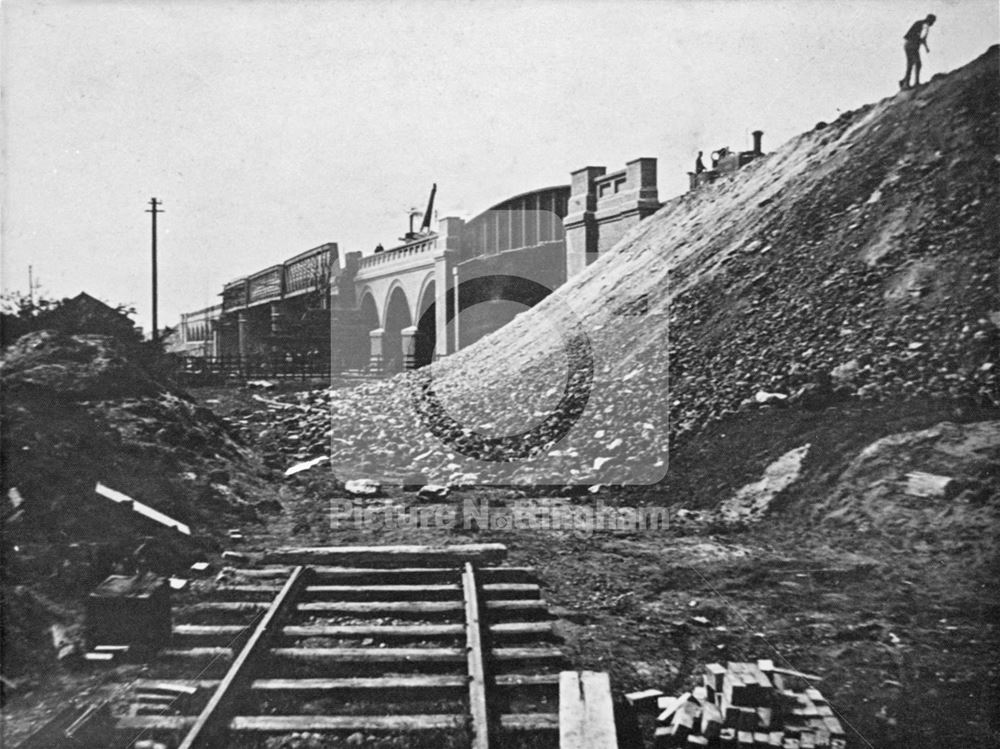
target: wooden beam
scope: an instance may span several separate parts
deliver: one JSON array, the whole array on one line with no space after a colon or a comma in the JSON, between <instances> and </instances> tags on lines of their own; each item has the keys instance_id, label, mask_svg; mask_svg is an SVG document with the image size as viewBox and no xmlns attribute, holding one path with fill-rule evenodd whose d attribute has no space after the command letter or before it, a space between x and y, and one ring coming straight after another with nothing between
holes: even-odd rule
<instances>
[{"instance_id":1,"label":"wooden beam","mask_svg":"<svg viewBox=\"0 0 1000 749\"><path fill-rule=\"evenodd\" d=\"M491 658L499 662L565 662L565 655L558 648L544 647L533 647L531 648L493 648L491 652Z\"/></svg>"},{"instance_id":2,"label":"wooden beam","mask_svg":"<svg viewBox=\"0 0 1000 749\"><path fill-rule=\"evenodd\" d=\"M445 583L455 580L455 567L402 567L392 568L325 566L311 566L314 582L336 584L357 583L364 584ZM535 580L535 572L532 567L481 567L477 569L477 579L486 583L527 583ZM259 569L245 568L229 568L237 578L266 580L285 579L292 569L289 565L274 565Z\"/></svg>"},{"instance_id":3,"label":"wooden beam","mask_svg":"<svg viewBox=\"0 0 1000 749\"><path fill-rule=\"evenodd\" d=\"M297 567L291 574L280 592L275 598L192 727L177 749L194 749L212 746L220 731L224 730L233 704L241 689L248 684L258 660L266 651L270 639L294 604L295 598L305 581L306 571L305 567Z\"/></svg>"},{"instance_id":4,"label":"wooden beam","mask_svg":"<svg viewBox=\"0 0 1000 749\"><path fill-rule=\"evenodd\" d=\"M230 726L231 730L239 732L275 733L310 732L409 732L456 729L464 728L464 716L444 714L419 715L284 715L240 716L233 718Z\"/></svg>"},{"instance_id":5,"label":"wooden beam","mask_svg":"<svg viewBox=\"0 0 1000 749\"><path fill-rule=\"evenodd\" d=\"M486 678L483 654L481 625L479 613L478 592L472 564L466 561L462 577L466 617L466 633L467 659L469 679L469 699L472 735L472 749L489 749L489 723L486 693Z\"/></svg>"},{"instance_id":6,"label":"wooden beam","mask_svg":"<svg viewBox=\"0 0 1000 749\"><path fill-rule=\"evenodd\" d=\"M489 600L514 599L536 599L540 598L540 589L538 585L533 583L492 583L483 585L483 597Z\"/></svg>"},{"instance_id":7,"label":"wooden beam","mask_svg":"<svg viewBox=\"0 0 1000 749\"><path fill-rule=\"evenodd\" d=\"M162 659L175 660L231 660L233 656L233 650L228 647L193 647L189 648L172 648L159 651L158 657Z\"/></svg>"},{"instance_id":8,"label":"wooden beam","mask_svg":"<svg viewBox=\"0 0 1000 749\"><path fill-rule=\"evenodd\" d=\"M606 672L582 671L565 671L560 674L559 717L560 749L618 749L609 676Z\"/></svg>"},{"instance_id":9,"label":"wooden beam","mask_svg":"<svg viewBox=\"0 0 1000 749\"><path fill-rule=\"evenodd\" d=\"M313 688L319 691L326 689L336 690L399 688L466 688L469 677L462 675L425 674L421 675L363 678L305 679L257 679L252 682L251 689L296 691L298 683L305 692ZM496 687L504 689L515 689L519 687L555 687L559 685L559 676L555 674L515 674L499 674L495 678ZM182 688L214 689L219 683L219 679L139 679L131 684L133 689L157 688L165 685Z\"/></svg>"},{"instance_id":10,"label":"wooden beam","mask_svg":"<svg viewBox=\"0 0 1000 749\"><path fill-rule=\"evenodd\" d=\"M465 652L459 648L394 648L362 647L360 648L275 648L270 651L274 658L281 660L315 663L460 663L465 662Z\"/></svg>"},{"instance_id":11,"label":"wooden beam","mask_svg":"<svg viewBox=\"0 0 1000 749\"><path fill-rule=\"evenodd\" d=\"M251 688L256 691L271 692L351 692L365 690L384 692L405 691L466 689L468 678L463 675L424 675L358 678L268 679L260 679L253 681Z\"/></svg>"},{"instance_id":12,"label":"wooden beam","mask_svg":"<svg viewBox=\"0 0 1000 749\"><path fill-rule=\"evenodd\" d=\"M539 621L537 622L517 622L492 624L489 628L493 639L518 639L522 638L546 640L556 638L551 621Z\"/></svg>"},{"instance_id":13,"label":"wooden beam","mask_svg":"<svg viewBox=\"0 0 1000 749\"><path fill-rule=\"evenodd\" d=\"M495 684L498 688L515 689L521 687L557 687L559 684L559 676L556 674L499 674L494 677Z\"/></svg>"},{"instance_id":14,"label":"wooden beam","mask_svg":"<svg viewBox=\"0 0 1000 749\"><path fill-rule=\"evenodd\" d=\"M509 618L516 618L520 620L536 620L553 619L544 600L529 600L498 600L485 602L485 608L493 623L498 623L496 619Z\"/></svg>"},{"instance_id":15,"label":"wooden beam","mask_svg":"<svg viewBox=\"0 0 1000 749\"><path fill-rule=\"evenodd\" d=\"M309 585L300 600L321 601L354 601L457 600L461 600L461 588L456 584L388 584L384 585ZM221 600L244 601L271 600L281 587L254 585L230 585L213 590L210 595Z\"/></svg>"},{"instance_id":16,"label":"wooden beam","mask_svg":"<svg viewBox=\"0 0 1000 749\"><path fill-rule=\"evenodd\" d=\"M467 562L479 564L494 564L502 562L506 556L506 547L501 544L467 544L460 545L425 546L415 545L383 546L303 547L279 549L264 555L264 562L294 564L405 567L420 567L459 566Z\"/></svg>"},{"instance_id":17,"label":"wooden beam","mask_svg":"<svg viewBox=\"0 0 1000 749\"><path fill-rule=\"evenodd\" d=\"M443 639L461 636L465 632L462 624L442 624L436 625L416 624L414 625L308 625L283 627L282 636L289 638L373 638L377 640L396 639Z\"/></svg>"},{"instance_id":18,"label":"wooden beam","mask_svg":"<svg viewBox=\"0 0 1000 749\"><path fill-rule=\"evenodd\" d=\"M465 607L461 601L438 601L436 602L311 602L298 604L298 611L318 615L338 616L343 615L374 617L392 616L402 618L425 618L454 615L463 611Z\"/></svg>"},{"instance_id":19,"label":"wooden beam","mask_svg":"<svg viewBox=\"0 0 1000 749\"><path fill-rule=\"evenodd\" d=\"M507 731L521 731L528 732L555 731L559 729L559 715L547 713L524 713L520 714L509 714L500 716L500 728Z\"/></svg>"},{"instance_id":20,"label":"wooden beam","mask_svg":"<svg viewBox=\"0 0 1000 749\"><path fill-rule=\"evenodd\" d=\"M461 588L456 584L427 584L423 585L311 585L306 589L308 600L341 601L355 601L359 600L388 601L419 600L423 601L438 600L461 600Z\"/></svg>"},{"instance_id":21,"label":"wooden beam","mask_svg":"<svg viewBox=\"0 0 1000 749\"><path fill-rule=\"evenodd\" d=\"M134 690L149 689L155 689L163 685L167 685L177 687L191 687L199 689L213 689L218 686L220 680L216 679L156 679L142 678L134 681L131 685Z\"/></svg>"},{"instance_id":22,"label":"wooden beam","mask_svg":"<svg viewBox=\"0 0 1000 749\"><path fill-rule=\"evenodd\" d=\"M138 715L137 715L128 715L120 717L115 727L121 731L136 732L136 733L157 731L172 732L179 732L190 728L196 723L197 716Z\"/></svg>"}]
</instances>

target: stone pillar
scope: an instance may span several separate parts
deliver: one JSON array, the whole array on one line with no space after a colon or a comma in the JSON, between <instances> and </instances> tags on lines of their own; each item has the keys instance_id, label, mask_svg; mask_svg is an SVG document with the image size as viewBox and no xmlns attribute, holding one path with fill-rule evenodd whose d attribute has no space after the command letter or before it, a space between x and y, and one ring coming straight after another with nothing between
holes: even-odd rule
<instances>
[{"instance_id":1,"label":"stone pillar","mask_svg":"<svg viewBox=\"0 0 1000 749\"><path fill-rule=\"evenodd\" d=\"M383 346L384 328L378 328L369 331L370 345L369 370L375 373L381 373L383 368Z\"/></svg>"},{"instance_id":2,"label":"stone pillar","mask_svg":"<svg viewBox=\"0 0 1000 749\"><path fill-rule=\"evenodd\" d=\"M210 329L210 346L207 355L212 358L220 357L222 348L221 341L221 320L210 321L209 325Z\"/></svg>"},{"instance_id":3,"label":"stone pillar","mask_svg":"<svg viewBox=\"0 0 1000 749\"><path fill-rule=\"evenodd\" d=\"M418 328L415 326L410 326L400 330L403 364L403 370L410 370L416 368L416 340Z\"/></svg>"},{"instance_id":4,"label":"stone pillar","mask_svg":"<svg viewBox=\"0 0 1000 749\"><path fill-rule=\"evenodd\" d=\"M237 349L239 357L244 357L248 355L249 337L249 324L248 313L245 311L239 311L237 317L237 336L238 344Z\"/></svg>"},{"instance_id":5,"label":"stone pillar","mask_svg":"<svg viewBox=\"0 0 1000 749\"><path fill-rule=\"evenodd\" d=\"M435 358L440 358L456 350L449 332L457 323L457 317L450 325L447 321L448 296L455 265L460 260L462 247L462 233L464 229L464 220L454 217L439 219L435 259Z\"/></svg>"},{"instance_id":6,"label":"stone pillar","mask_svg":"<svg viewBox=\"0 0 1000 749\"><path fill-rule=\"evenodd\" d=\"M567 215L563 220L566 244L566 277L570 278L584 269L597 256L597 227L595 218L596 200L594 180L607 172L605 167L590 166L571 172L571 189Z\"/></svg>"},{"instance_id":7,"label":"stone pillar","mask_svg":"<svg viewBox=\"0 0 1000 749\"><path fill-rule=\"evenodd\" d=\"M635 207L640 221L659 210L660 204L658 199L657 178L657 159L650 157L645 157L632 160L626 164L627 174L627 185L634 190Z\"/></svg>"},{"instance_id":8,"label":"stone pillar","mask_svg":"<svg viewBox=\"0 0 1000 749\"><path fill-rule=\"evenodd\" d=\"M454 309L454 313L452 325L453 334L454 338L453 343L453 351L457 351L461 348L460 331L460 319L459 272L457 267L452 268L452 289Z\"/></svg>"}]
</instances>

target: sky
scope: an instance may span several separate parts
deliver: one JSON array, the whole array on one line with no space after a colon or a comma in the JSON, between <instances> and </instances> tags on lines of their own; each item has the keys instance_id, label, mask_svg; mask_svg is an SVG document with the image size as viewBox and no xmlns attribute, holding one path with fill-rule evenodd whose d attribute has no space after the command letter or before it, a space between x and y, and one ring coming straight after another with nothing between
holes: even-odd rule
<instances>
[{"instance_id":1,"label":"sky","mask_svg":"<svg viewBox=\"0 0 1000 749\"><path fill-rule=\"evenodd\" d=\"M285 2L242 0L7 0L2 4L3 192L0 264L3 290L27 292L29 264L47 297L64 297L85 291L108 302L135 305L139 325L150 325L150 197L161 199L165 212L159 218L159 325L176 325L181 313L217 303L222 284L329 241L368 255L378 242L390 247L406 229L408 208L424 208L432 182L438 182L437 215L471 217L516 193L569 182L570 170L600 164L613 171L636 157L657 157L661 201L684 192L697 150L750 148L752 130L763 129L765 151L845 111L895 93L904 67L902 37L909 25L932 11L937 16L924 57L924 78L965 65L1000 39L997 0L697 0L365 1Z\"/></svg>"}]
</instances>

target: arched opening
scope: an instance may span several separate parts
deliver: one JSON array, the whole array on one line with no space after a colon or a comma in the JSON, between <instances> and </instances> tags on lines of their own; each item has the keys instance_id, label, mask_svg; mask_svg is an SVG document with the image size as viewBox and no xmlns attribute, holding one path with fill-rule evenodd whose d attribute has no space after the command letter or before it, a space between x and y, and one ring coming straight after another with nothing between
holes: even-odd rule
<instances>
[{"instance_id":1,"label":"arched opening","mask_svg":"<svg viewBox=\"0 0 1000 749\"><path fill-rule=\"evenodd\" d=\"M373 297L370 293L365 293L360 304L361 332L354 354L355 369L364 369L368 367L370 356L370 339L368 334L379 327L379 319L376 304Z\"/></svg>"},{"instance_id":2,"label":"arched opening","mask_svg":"<svg viewBox=\"0 0 1000 749\"><path fill-rule=\"evenodd\" d=\"M401 337L401 329L412 326L412 321L407 300L402 288L396 287L392 292L389 298L386 309L383 342L383 366L386 372L401 372L404 365L404 360Z\"/></svg>"},{"instance_id":3,"label":"arched opening","mask_svg":"<svg viewBox=\"0 0 1000 749\"><path fill-rule=\"evenodd\" d=\"M460 321L459 332L461 349L468 346L511 322L516 316L541 301L550 291L547 287L520 277L498 274L469 279L460 289Z\"/></svg>"},{"instance_id":4,"label":"arched opening","mask_svg":"<svg viewBox=\"0 0 1000 749\"><path fill-rule=\"evenodd\" d=\"M436 337L436 322L434 314L428 314L428 310L435 304L435 284L432 280L425 288L418 307L418 314L417 333L415 343L415 367L421 367L431 363L434 357Z\"/></svg>"}]
</instances>

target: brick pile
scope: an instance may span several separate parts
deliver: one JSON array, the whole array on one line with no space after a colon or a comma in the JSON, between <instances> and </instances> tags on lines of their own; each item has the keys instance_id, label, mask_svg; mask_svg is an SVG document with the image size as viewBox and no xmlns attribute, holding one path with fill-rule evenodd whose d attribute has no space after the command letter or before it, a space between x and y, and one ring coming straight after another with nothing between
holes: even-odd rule
<instances>
[{"instance_id":1,"label":"brick pile","mask_svg":"<svg viewBox=\"0 0 1000 749\"><path fill-rule=\"evenodd\" d=\"M656 749L667 749L704 747L708 749L845 749L847 743L844 728L829 703L817 689L808 685L810 677L795 671L775 667L770 660L759 660L755 663L730 662L724 667L717 663L708 663L702 676L702 684L676 697L666 696L657 690L648 690L627 695L627 701L637 710L655 705L658 712L653 745Z\"/></svg>"}]
</instances>

